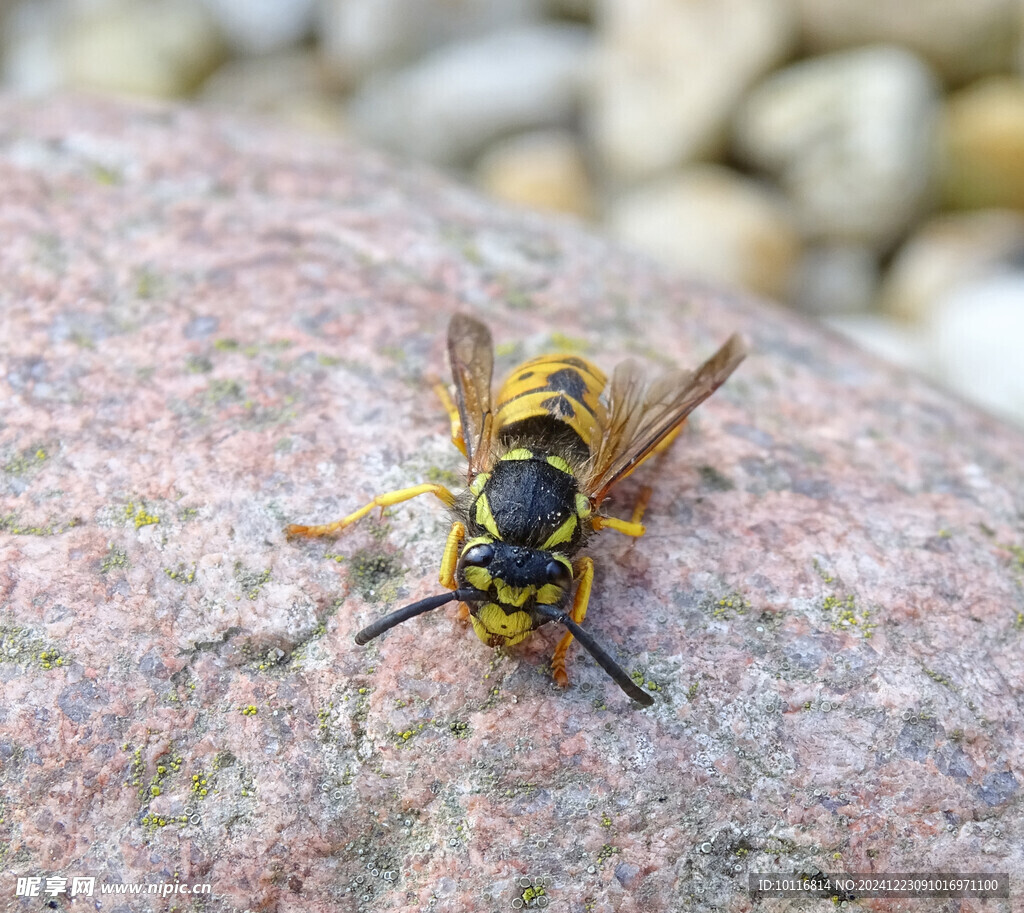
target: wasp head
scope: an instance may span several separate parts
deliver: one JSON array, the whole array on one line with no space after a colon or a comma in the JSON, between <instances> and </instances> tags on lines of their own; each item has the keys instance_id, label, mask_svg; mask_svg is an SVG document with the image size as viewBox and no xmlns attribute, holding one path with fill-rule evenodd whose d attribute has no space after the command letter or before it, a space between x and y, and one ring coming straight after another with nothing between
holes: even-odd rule
<instances>
[{"instance_id":1,"label":"wasp head","mask_svg":"<svg viewBox=\"0 0 1024 913\"><path fill-rule=\"evenodd\" d=\"M464 600L469 607L474 628L481 640L491 646L516 644L548 619L537 607L542 606L561 608L567 602L573 583L572 565L568 558L558 552L507 543L487 536L471 539L463 549L455 574L459 589L473 590L473 598Z\"/></svg>"}]
</instances>

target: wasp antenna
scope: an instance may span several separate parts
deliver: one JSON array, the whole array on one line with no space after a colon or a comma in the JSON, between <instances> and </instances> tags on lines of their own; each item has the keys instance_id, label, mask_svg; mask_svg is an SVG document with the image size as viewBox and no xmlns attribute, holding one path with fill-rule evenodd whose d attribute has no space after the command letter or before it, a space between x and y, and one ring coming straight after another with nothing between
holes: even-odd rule
<instances>
[{"instance_id":1,"label":"wasp antenna","mask_svg":"<svg viewBox=\"0 0 1024 913\"><path fill-rule=\"evenodd\" d=\"M359 645L364 645L386 631L412 618L442 606L453 601L463 601L477 595L477 591L472 589L461 589L424 599L394 611L376 621L358 632L355 636L355 642Z\"/></svg>"},{"instance_id":2,"label":"wasp antenna","mask_svg":"<svg viewBox=\"0 0 1024 913\"><path fill-rule=\"evenodd\" d=\"M565 626L628 696L644 706L651 706L655 700L649 693L638 687L635 683L593 636L583 629L564 611L551 606L538 604L536 608L542 615Z\"/></svg>"}]
</instances>

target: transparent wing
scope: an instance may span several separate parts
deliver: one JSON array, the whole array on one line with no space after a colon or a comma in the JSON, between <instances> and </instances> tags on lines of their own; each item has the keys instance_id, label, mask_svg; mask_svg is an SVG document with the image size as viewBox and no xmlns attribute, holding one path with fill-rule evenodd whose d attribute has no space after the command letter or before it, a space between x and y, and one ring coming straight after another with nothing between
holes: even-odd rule
<instances>
[{"instance_id":1,"label":"transparent wing","mask_svg":"<svg viewBox=\"0 0 1024 913\"><path fill-rule=\"evenodd\" d=\"M486 468L489 457L492 425L491 398L491 385L493 370L493 344L489 329L481 322L464 314L455 314L449 323L448 336L449 359L456 391L456 403L459 413L469 466L470 479Z\"/></svg>"},{"instance_id":2,"label":"transparent wing","mask_svg":"<svg viewBox=\"0 0 1024 913\"><path fill-rule=\"evenodd\" d=\"M616 367L610 385L608 421L592 456L585 484L586 491L599 505L615 483L628 475L653 451L662 440L682 423L690 413L726 380L747 355L746 346L740 337L734 333L722 347L694 372L676 370L665 373L649 381L643 368L635 361L627 361Z\"/></svg>"}]
</instances>

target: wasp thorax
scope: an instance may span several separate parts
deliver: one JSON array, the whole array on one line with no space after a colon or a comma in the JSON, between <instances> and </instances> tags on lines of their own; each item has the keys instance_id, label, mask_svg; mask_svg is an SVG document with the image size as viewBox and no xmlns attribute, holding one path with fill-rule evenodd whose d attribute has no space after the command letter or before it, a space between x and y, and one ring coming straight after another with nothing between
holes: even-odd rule
<instances>
[{"instance_id":1,"label":"wasp thorax","mask_svg":"<svg viewBox=\"0 0 1024 913\"><path fill-rule=\"evenodd\" d=\"M563 458L520 448L508 453L498 461L482 485L469 509L469 533L476 536L484 535L514 545L543 550L557 549L572 554L578 549L582 535L579 510L581 497L576 479Z\"/></svg>"}]
</instances>

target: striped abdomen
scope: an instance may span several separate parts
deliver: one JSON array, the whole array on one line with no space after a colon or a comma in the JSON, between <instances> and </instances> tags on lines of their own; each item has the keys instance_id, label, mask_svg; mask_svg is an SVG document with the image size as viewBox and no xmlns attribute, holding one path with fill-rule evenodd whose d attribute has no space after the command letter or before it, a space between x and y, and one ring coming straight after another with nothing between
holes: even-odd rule
<instances>
[{"instance_id":1,"label":"striped abdomen","mask_svg":"<svg viewBox=\"0 0 1024 913\"><path fill-rule=\"evenodd\" d=\"M557 354L538 357L521 365L512 372L498 392L495 409L498 440L504 443L553 440L559 437L581 460L587 457L596 432L607 422L606 410L600 399L606 383L606 375L589 362L576 356Z\"/></svg>"}]
</instances>

